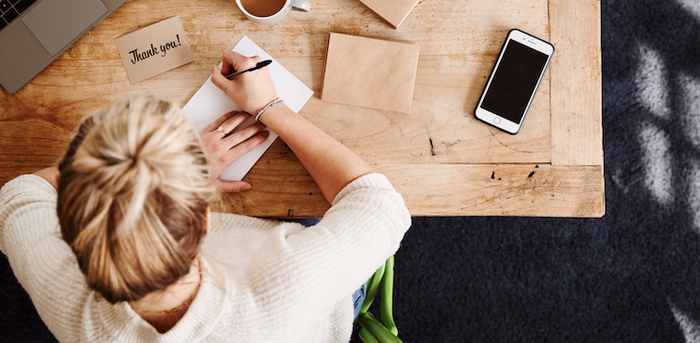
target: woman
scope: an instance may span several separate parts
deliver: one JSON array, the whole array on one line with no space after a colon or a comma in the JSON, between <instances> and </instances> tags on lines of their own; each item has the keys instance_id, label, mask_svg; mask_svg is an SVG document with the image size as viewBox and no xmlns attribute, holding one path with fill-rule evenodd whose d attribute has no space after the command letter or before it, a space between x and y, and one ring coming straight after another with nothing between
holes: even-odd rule
<instances>
[{"instance_id":1,"label":"woman","mask_svg":"<svg viewBox=\"0 0 700 343\"><path fill-rule=\"evenodd\" d=\"M223 77L232 71L250 68L260 60L226 52L222 69L214 67L212 81L247 113L259 113L260 123L228 135L249 114L230 113L196 134L179 109L171 104L143 96L128 99L97 111L84 120L58 167L19 177L7 183L0 192L0 249L7 255L16 276L30 296L44 322L61 342L346 342L350 340L353 318L352 295L395 250L410 224L410 217L401 197L381 174L373 173L371 167L353 153L280 102L267 69L255 71L231 81ZM216 193L213 185L224 191L245 191L251 186L244 182L224 182L218 177L223 169L266 139L265 125L275 131L297 155L333 206L316 226L306 228L298 224L209 212L209 205Z\"/></svg>"}]
</instances>

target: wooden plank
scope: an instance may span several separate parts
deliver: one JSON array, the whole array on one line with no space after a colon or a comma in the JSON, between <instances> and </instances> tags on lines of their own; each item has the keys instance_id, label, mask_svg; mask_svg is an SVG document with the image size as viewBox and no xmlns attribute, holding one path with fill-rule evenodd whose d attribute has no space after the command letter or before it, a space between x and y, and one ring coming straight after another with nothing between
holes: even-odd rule
<instances>
[{"instance_id":1,"label":"wooden plank","mask_svg":"<svg viewBox=\"0 0 700 343\"><path fill-rule=\"evenodd\" d=\"M602 98L600 0L550 0L551 39L556 50L554 59L550 68L551 88L555 90L551 93L552 119L552 163L556 165L603 165Z\"/></svg>"},{"instance_id":2,"label":"wooden plank","mask_svg":"<svg viewBox=\"0 0 700 343\"><path fill-rule=\"evenodd\" d=\"M398 191L403 195L412 216L526 216L549 217L601 217L604 213L604 180L601 167L580 166L576 167L524 164L375 164L375 170L386 175ZM253 187L253 191L225 195L222 202L215 206L215 210L261 217L287 218L296 217L320 217L330 207L313 180L300 163L292 160L293 154L278 141L245 178ZM274 204L268 200L274 196Z\"/></svg>"},{"instance_id":3,"label":"wooden plank","mask_svg":"<svg viewBox=\"0 0 700 343\"><path fill-rule=\"evenodd\" d=\"M403 195L412 216L525 216L548 217L601 217L604 213L604 180L601 166L561 166L518 164L505 164L491 165L375 165L377 170L387 175L397 190Z\"/></svg>"}]
</instances>

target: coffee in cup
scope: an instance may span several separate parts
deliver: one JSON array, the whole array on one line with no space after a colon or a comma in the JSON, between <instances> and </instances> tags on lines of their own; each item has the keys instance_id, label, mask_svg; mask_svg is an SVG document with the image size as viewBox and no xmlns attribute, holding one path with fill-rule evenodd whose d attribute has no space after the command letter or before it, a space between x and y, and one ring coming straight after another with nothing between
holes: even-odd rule
<instances>
[{"instance_id":1,"label":"coffee in cup","mask_svg":"<svg viewBox=\"0 0 700 343\"><path fill-rule=\"evenodd\" d=\"M241 4L246 11L252 15L258 17L268 17L273 15L280 11L285 4L286 0L241 0Z\"/></svg>"},{"instance_id":2,"label":"coffee in cup","mask_svg":"<svg viewBox=\"0 0 700 343\"><path fill-rule=\"evenodd\" d=\"M281 20L290 10L294 10L308 12L310 9L310 3L303 0L236 0L237 5L248 18L262 24L273 24Z\"/></svg>"}]
</instances>

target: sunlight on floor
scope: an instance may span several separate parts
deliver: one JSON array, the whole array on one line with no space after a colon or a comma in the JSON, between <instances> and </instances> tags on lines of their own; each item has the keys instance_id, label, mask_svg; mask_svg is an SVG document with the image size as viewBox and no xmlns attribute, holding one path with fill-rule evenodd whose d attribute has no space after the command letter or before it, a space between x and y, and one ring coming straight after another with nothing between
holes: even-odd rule
<instances>
[{"instance_id":1,"label":"sunlight on floor","mask_svg":"<svg viewBox=\"0 0 700 343\"><path fill-rule=\"evenodd\" d=\"M659 53L648 47L639 46L639 65L635 77L635 81L637 88L637 98L650 112L659 117L666 118L670 115L668 93L668 82L666 78L667 73L662 59Z\"/></svg>"}]
</instances>

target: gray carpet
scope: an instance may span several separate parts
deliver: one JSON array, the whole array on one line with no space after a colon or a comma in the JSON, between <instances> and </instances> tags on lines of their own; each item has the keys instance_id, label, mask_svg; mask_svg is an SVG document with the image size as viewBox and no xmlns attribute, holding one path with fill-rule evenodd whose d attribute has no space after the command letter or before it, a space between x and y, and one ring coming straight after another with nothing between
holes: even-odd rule
<instances>
[{"instance_id":1,"label":"gray carpet","mask_svg":"<svg viewBox=\"0 0 700 343\"><path fill-rule=\"evenodd\" d=\"M603 90L603 112L607 216L599 219L449 218L416 218L397 255L395 315L404 342L700 342L700 38L700 0L602 0ZM53 342L53 337L41 322L22 288L17 284L4 258L0 258L0 342Z\"/></svg>"}]
</instances>

